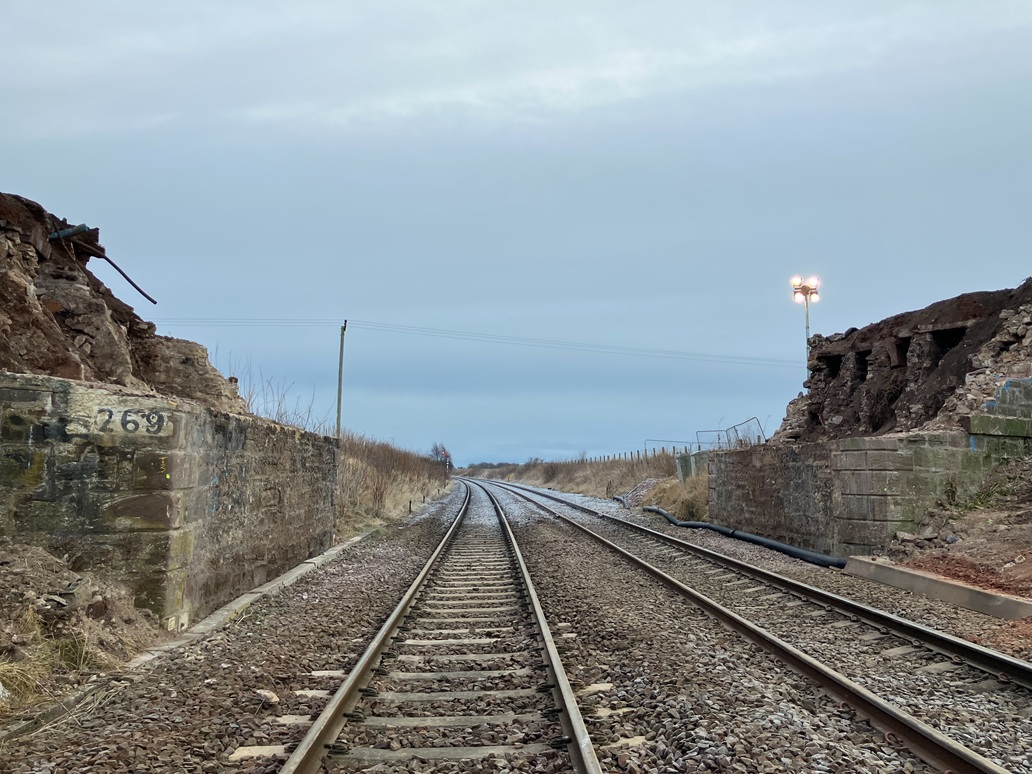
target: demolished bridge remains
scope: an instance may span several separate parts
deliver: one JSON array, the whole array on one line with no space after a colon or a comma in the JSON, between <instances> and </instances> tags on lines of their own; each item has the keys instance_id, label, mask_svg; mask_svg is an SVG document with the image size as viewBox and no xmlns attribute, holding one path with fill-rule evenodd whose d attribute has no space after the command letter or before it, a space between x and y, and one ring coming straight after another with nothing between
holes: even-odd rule
<instances>
[{"instance_id":1,"label":"demolished bridge remains","mask_svg":"<svg viewBox=\"0 0 1032 774\"><path fill-rule=\"evenodd\" d=\"M1004 458L1027 455L1032 449L1032 282L1031 278L1015 289L969 293L840 334L810 338L807 389L789 404L784 422L767 445L710 454L710 516L716 521L822 551L845 554L879 553L898 531L914 531L930 506L953 503L979 489L989 471Z\"/></svg>"},{"instance_id":2,"label":"demolished bridge remains","mask_svg":"<svg viewBox=\"0 0 1032 774\"><path fill-rule=\"evenodd\" d=\"M339 502L336 440L250 416L234 384L211 366L206 349L197 343L156 335L156 329L110 291L88 268L89 260L106 256L97 229L77 228L23 197L0 193L0 538L36 545L68 559L73 569L88 570L124 584L171 629L179 628L330 546Z\"/></svg>"}]
</instances>

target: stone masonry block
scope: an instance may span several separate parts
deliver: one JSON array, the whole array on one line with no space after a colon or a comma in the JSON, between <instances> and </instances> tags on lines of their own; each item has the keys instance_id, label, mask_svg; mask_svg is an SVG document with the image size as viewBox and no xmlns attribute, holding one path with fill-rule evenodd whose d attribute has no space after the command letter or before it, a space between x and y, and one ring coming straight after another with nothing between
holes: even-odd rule
<instances>
[{"instance_id":1,"label":"stone masonry block","mask_svg":"<svg viewBox=\"0 0 1032 774\"><path fill-rule=\"evenodd\" d=\"M135 459L134 488L140 490L163 490L192 488L198 485L199 470L199 461L195 455L182 453L138 452Z\"/></svg>"},{"instance_id":2,"label":"stone masonry block","mask_svg":"<svg viewBox=\"0 0 1032 774\"><path fill-rule=\"evenodd\" d=\"M979 415L974 415L963 418L963 424L967 425L966 429L973 435L1005 436L1018 437L1032 437L1032 419Z\"/></svg>"},{"instance_id":3,"label":"stone masonry block","mask_svg":"<svg viewBox=\"0 0 1032 774\"><path fill-rule=\"evenodd\" d=\"M172 569L180 569L189 567L194 554L194 549L196 536L193 524L180 529L174 530L169 533L169 544L168 567Z\"/></svg>"},{"instance_id":4,"label":"stone masonry block","mask_svg":"<svg viewBox=\"0 0 1032 774\"><path fill-rule=\"evenodd\" d=\"M900 507L902 503L903 498L898 497L880 496L873 496L869 498L872 520L881 522L890 521L895 522L900 521L901 517Z\"/></svg>"},{"instance_id":5,"label":"stone masonry block","mask_svg":"<svg viewBox=\"0 0 1032 774\"><path fill-rule=\"evenodd\" d=\"M982 478L986 474L987 462L984 455L976 452L967 452L960 455L960 471L962 478L968 479L981 485Z\"/></svg>"},{"instance_id":6,"label":"stone masonry block","mask_svg":"<svg viewBox=\"0 0 1032 774\"><path fill-rule=\"evenodd\" d=\"M147 608L163 619L182 608L186 575L184 571L142 571L124 573L123 578L134 590L136 606ZM178 627L168 627L173 630Z\"/></svg>"},{"instance_id":7,"label":"stone masonry block","mask_svg":"<svg viewBox=\"0 0 1032 774\"><path fill-rule=\"evenodd\" d=\"M893 538L898 526L896 522L888 521L864 521L843 519L837 522L838 537L841 542L853 544L860 544L872 546L884 546Z\"/></svg>"},{"instance_id":8,"label":"stone masonry block","mask_svg":"<svg viewBox=\"0 0 1032 774\"><path fill-rule=\"evenodd\" d=\"M898 438L889 436L873 436L860 439L862 442L861 448L871 451L897 451L900 447L900 442Z\"/></svg>"},{"instance_id":9,"label":"stone masonry block","mask_svg":"<svg viewBox=\"0 0 1032 774\"><path fill-rule=\"evenodd\" d=\"M173 533L160 531L150 532L131 532L100 534L92 537L89 543L81 544L81 550L96 552L104 556L103 563L105 567L121 574L150 573L159 568L163 570L167 567Z\"/></svg>"},{"instance_id":10,"label":"stone masonry block","mask_svg":"<svg viewBox=\"0 0 1032 774\"><path fill-rule=\"evenodd\" d=\"M913 531L914 527L922 520L928 509L938 500L944 499L944 493L940 491L936 497L922 496L893 498L892 509L900 530Z\"/></svg>"},{"instance_id":11,"label":"stone masonry block","mask_svg":"<svg viewBox=\"0 0 1032 774\"><path fill-rule=\"evenodd\" d=\"M7 443L29 443L31 438L34 443L32 428L33 430L40 418L27 412L19 412L9 411L4 413L0 425L0 441Z\"/></svg>"},{"instance_id":12,"label":"stone masonry block","mask_svg":"<svg viewBox=\"0 0 1032 774\"><path fill-rule=\"evenodd\" d=\"M1011 437L981 435L973 437L977 449L987 454L992 458L1015 457L1025 456L1029 448L1028 439Z\"/></svg>"},{"instance_id":13,"label":"stone masonry block","mask_svg":"<svg viewBox=\"0 0 1032 774\"><path fill-rule=\"evenodd\" d=\"M847 495L836 499L835 506L835 514L836 518L840 518L858 520L869 520L873 518L872 497L863 495L858 496L852 495Z\"/></svg>"},{"instance_id":14,"label":"stone masonry block","mask_svg":"<svg viewBox=\"0 0 1032 774\"><path fill-rule=\"evenodd\" d=\"M65 502L57 501L30 500L20 504L14 511L14 526L17 533L24 535L28 534L61 535L73 532L78 528L78 521L77 514Z\"/></svg>"},{"instance_id":15,"label":"stone masonry block","mask_svg":"<svg viewBox=\"0 0 1032 774\"><path fill-rule=\"evenodd\" d=\"M867 452L861 451L841 451L831 453L831 465L833 470L863 470L867 469Z\"/></svg>"},{"instance_id":16,"label":"stone masonry block","mask_svg":"<svg viewBox=\"0 0 1032 774\"><path fill-rule=\"evenodd\" d=\"M0 405L5 404L22 408L30 406L44 411L50 408L52 401L52 393L47 390L41 390L10 387L0 387Z\"/></svg>"},{"instance_id":17,"label":"stone masonry block","mask_svg":"<svg viewBox=\"0 0 1032 774\"><path fill-rule=\"evenodd\" d=\"M971 453L960 449L955 449L924 447L920 447L913 450L913 464L915 469L919 471L951 471L960 469L962 456Z\"/></svg>"},{"instance_id":18,"label":"stone masonry block","mask_svg":"<svg viewBox=\"0 0 1032 774\"><path fill-rule=\"evenodd\" d=\"M883 495L906 494L910 477L904 472L898 471L840 471L835 478L836 487L842 495Z\"/></svg>"},{"instance_id":19,"label":"stone masonry block","mask_svg":"<svg viewBox=\"0 0 1032 774\"><path fill-rule=\"evenodd\" d=\"M898 451L871 450L867 452L867 466L868 470L905 471L913 470L915 465L914 456L910 452Z\"/></svg>"},{"instance_id":20,"label":"stone masonry block","mask_svg":"<svg viewBox=\"0 0 1032 774\"><path fill-rule=\"evenodd\" d=\"M911 474L906 474L906 478L894 494L909 497L925 498L930 500L929 505L936 499L944 497L946 492L946 483L950 477L947 473L925 470L915 472Z\"/></svg>"},{"instance_id":21,"label":"stone masonry block","mask_svg":"<svg viewBox=\"0 0 1032 774\"><path fill-rule=\"evenodd\" d=\"M1032 417L1032 380L1026 379L1008 379L997 391L995 397L996 405L992 412L993 414L1027 418Z\"/></svg>"},{"instance_id":22,"label":"stone masonry block","mask_svg":"<svg viewBox=\"0 0 1032 774\"><path fill-rule=\"evenodd\" d=\"M25 449L11 448L0 453L0 481L5 488L24 490L34 489L42 483L45 472L46 458L43 452Z\"/></svg>"},{"instance_id":23,"label":"stone masonry block","mask_svg":"<svg viewBox=\"0 0 1032 774\"><path fill-rule=\"evenodd\" d=\"M958 431L950 432L916 432L908 434L905 438L905 445L909 448L925 447L946 448L964 448L967 444L966 433Z\"/></svg>"},{"instance_id":24,"label":"stone masonry block","mask_svg":"<svg viewBox=\"0 0 1032 774\"><path fill-rule=\"evenodd\" d=\"M833 480L835 489L843 495L869 495L875 492L873 480L870 473L866 471L840 471L835 476Z\"/></svg>"},{"instance_id":25,"label":"stone masonry block","mask_svg":"<svg viewBox=\"0 0 1032 774\"><path fill-rule=\"evenodd\" d=\"M867 448L864 442L868 439L857 437L853 437L849 438L845 438L832 442L832 449L836 447L842 451L851 451L864 450Z\"/></svg>"},{"instance_id":26,"label":"stone masonry block","mask_svg":"<svg viewBox=\"0 0 1032 774\"><path fill-rule=\"evenodd\" d=\"M178 493L167 491L155 491L119 499L110 504L103 513L104 522L113 531L143 531L176 529L182 526L185 520L182 499Z\"/></svg>"}]
</instances>

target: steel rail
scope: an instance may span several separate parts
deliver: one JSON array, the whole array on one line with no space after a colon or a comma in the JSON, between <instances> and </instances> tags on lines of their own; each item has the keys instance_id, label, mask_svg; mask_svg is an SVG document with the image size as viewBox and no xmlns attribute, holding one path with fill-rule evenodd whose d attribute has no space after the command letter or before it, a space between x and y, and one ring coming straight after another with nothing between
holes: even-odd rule
<instances>
[{"instance_id":1,"label":"steel rail","mask_svg":"<svg viewBox=\"0 0 1032 774\"><path fill-rule=\"evenodd\" d=\"M694 590L657 568L584 526L523 494L504 487L499 488L510 491L587 535L640 568L669 588L680 594L743 637L766 650L798 673L815 681L831 696L847 704L885 733L887 738L902 741L910 750L927 763L949 774L1007 774L1007 770L962 745L844 676L708 597Z\"/></svg>"},{"instance_id":2,"label":"steel rail","mask_svg":"<svg viewBox=\"0 0 1032 774\"><path fill-rule=\"evenodd\" d=\"M498 499L486 486L480 485L493 504L500 523L512 549L514 558L519 568L533 615L541 637L549 675L553 683L552 694L557 706L564 710L560 715L560 722L569 741L568 748L576 771L585 774L604 774L598 760L588 731L581 716L575 693L568 679L524 558Z\"/></svg>"},{"instance_id":3,"label":"steel rail","mask_svg":"<svg viewBox=\"0 0 1032 774\"><path fill-rule=\"evenodd\" d=\"M864 604L690 543L618 517L603 513L549 494L513 484L492 482L499 486L527 491L589 514L621 524L639 532L782 589L801 598L805 597L848 616L862 621L884 632L891 632L916 644L923 645L938 653L983 671L1004 682L1012 682L1032 690L1032 664Z\"/></svg>"},{"instance_id":4,"label":"steel rail","mask_svg":"<svg viewBox=\"0 0 1032 774\"><path fill-rule=\"evenodd\" d=\"M406 593L377 633L341 686L335 693L303 739L280 770L280 774L316 774L322 770L322 764L328 748L335 740L347 722L346 714L352 711L361 697L359 692L368 685L373 676L373 670L379 663L382 654L409 610L435 564L456 534L468 511L472 495L472 487L463 481L466 488L464 500L453 523Z\"/></svg>"}]
</instances>

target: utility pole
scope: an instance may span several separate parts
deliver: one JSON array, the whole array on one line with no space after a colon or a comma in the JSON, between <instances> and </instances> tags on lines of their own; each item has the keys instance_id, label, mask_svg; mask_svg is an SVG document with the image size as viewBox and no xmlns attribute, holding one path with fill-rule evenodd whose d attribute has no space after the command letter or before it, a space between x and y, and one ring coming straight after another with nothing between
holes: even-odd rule
<instances>
[{"instance_id":1,"label":"utility pole","mask_svg":"<svg viewBox=\"0 0 1032 774\"><path fill-rule=\"evenodd\" d=\"M339 440L341 436L341 417L342 395L343 362L344 356L344 343L347 324L346 319L340 329L339 363L338 368L338 382L336 416L336 436Z\"/></svg>"}]
</instances>

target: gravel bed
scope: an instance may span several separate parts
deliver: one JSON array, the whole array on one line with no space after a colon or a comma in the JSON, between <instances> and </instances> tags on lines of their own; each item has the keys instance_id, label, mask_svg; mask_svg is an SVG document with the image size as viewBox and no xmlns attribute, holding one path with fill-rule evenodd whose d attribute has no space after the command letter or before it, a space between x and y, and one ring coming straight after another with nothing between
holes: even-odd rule
<instances>
[{"instance_id":1,"label":"gravel bed","mask_svg":"<svg viewBox=\"0 0 1032 774\"><path fill-rule=\"evenodd\" d=\"M514 529L554 632L567 632L557 638L566 671L580 694L581 711L594 738L603 769L624 772L927 772L931 769L822 693L816 686L779 666L773 657L741 639L679 597L570 530L506 497L504 501L514 514Z\"/></svg>"},{"instance_id":2,"label":"gravel bed","mask_svg":"<svg viewBox=\"0 0 1032 774\"><path fill-rule=\"evenodd\" d=\"M283 761L259 757L230 762L229 757L240 746L286 744L299 741L305 729L278 723L279 715L318 715L327 700L298 696L293 690L323 687L308 674L313 670L349 669L439 542L462 498L460 487L412 521L359 542L342 553L339 559L312 571L276 596L263 597L223 628L205 638L172 651L115 679L101 694L55 724L7 743L0 751L0 771L7 773L71 774L75 772L276 772Z\"/></svg>"},{"instance_id":3,"label":"gravel bed","mask_svg":"<svg viewBox=\"0 0 1032 774\"><path fill-rule=\"evenodd\" d=\"M675 527L659 514L647 513L638 508L624 509L616 502L565 493L549 492L598 511L634 522L693 544L789 577L976 643L981 643L1004 623L1000 619L882 584L848 575L838 570L823 568L766 548L724 536L710 530ZM1016 657L1027 658L1022 652L1010 652Z\"/></svg>"},{"instance_id":4,"label":"gravel bed","mask_svg":"<svg viewBox=\"0 0 1032 774\"><path fill-rule=\"evenodd\" d=\"M815 605L799 605L794 615L785 616L785 605L792 597L765 598L767 593L751 591L762 583L750 580L730 588L720 575L707 574L670 559L669 548L605 521L568 509L570 517L626 547L683 582L741 614L962 743L1009 770L1023 774L1032 770L1028 739L1032 737L1032 693L1022 687L997 684L980 671L965 667L950 673L934 675L914 671L920 667L944 660L926 650L887 658L881 653L891 648L910 645L909 641L889 636L870 641L862 639L873 631L863 625L842 625L846 618L836 613L822 613ZM781 554L705 531L676 528L659 517L668 528L656 530L684 539L687 532L693 539L688 541L754 564L809 582L809 577L854 581L843 585L867 590L870 584L832 570L820 569ZM890 612L912 618L907 607L897 603ZM941 608L944 604L903 593L905 599L934 603L931 608ZM586 498L576 498L590 507L607 512L598 502L585 503ZM839 589L828 589L847 596L858 596ZM885 595L885 587L878 588L877 595ZM781 570L791 566L796 573ZM628 512L615 514L625 519Z\"/></svg>"}]
</instances>

